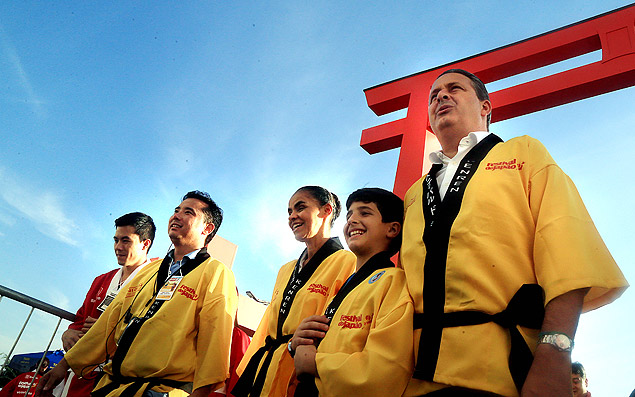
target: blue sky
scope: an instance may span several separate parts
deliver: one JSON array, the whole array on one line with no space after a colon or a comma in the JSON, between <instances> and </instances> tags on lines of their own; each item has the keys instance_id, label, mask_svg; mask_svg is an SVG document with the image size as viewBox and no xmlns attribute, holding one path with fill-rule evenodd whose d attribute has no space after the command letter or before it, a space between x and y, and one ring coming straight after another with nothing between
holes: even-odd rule
<instances>
[{"instance_id":1,"label":"blue sky","mask_svg":"<svg viewBox=\"0 0 635 397\"><path fill-rule=\"evenodd\" d=\"M269 299L278 268L303 250L287 227L286 208L289 197L300 185L321 184L345 199L352 190L365 186L392 188L399 150L369 156L359 145L361 130L405 115L376 116L366 105L363 89L517 41L627 5L627 1L606 0L602 2L545 1L263 2L121 2L117 4L92 2L1 2L0 7L0 190L0 247L5 255L0 264L0 284L74 312L78 308L93 278L117 266L112 250L113 220L130 211L145 211L155 219L159 232L150 256L163 256L168 248L167 219L185 192L195 189L208 190L226 212L220 235L239 245L234 270L240 291L250 290L263 299ZM630 228L635 222L632 205L633 178L630 172L631 149L635 144L635 88L630 88L495 124L491 130L505 139L525 134L539 138L575 182L604 240L629 280L635 280ZM599 395L628 395L635 387L630 368L635 349L632 340L634 294L629 289L616 303L582 316L573 357L583 362L589 373L590 390ZM7 352L29 310L4 298L0 303L0 352ZM15 352L41 351L50 337L56 320L36 313ZM591 54L566 65L599 60L599 54ZM489 84L492 92L514 81ZM540 70L522 78L540 77ZM52 347L62 347L57 335ZM344 222L335 223L338 235Z\"/></svg>"}]
</instances>

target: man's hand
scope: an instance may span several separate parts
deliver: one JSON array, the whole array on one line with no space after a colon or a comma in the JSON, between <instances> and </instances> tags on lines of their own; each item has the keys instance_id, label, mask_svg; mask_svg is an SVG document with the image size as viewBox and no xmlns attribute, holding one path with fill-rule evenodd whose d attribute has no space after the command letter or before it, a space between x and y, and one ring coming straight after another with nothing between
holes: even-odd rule
<instances>
[{"instance_id":1,"label":"man's hand","mask_svg":"<svg viewBox=\"0 0 635 397\"><path fill-rule=\"evenodd\" d=\"M81 330L82 334L81 336L87 332L94 324L97 320L96 318L93 318L89 316L90 317L87 317Z\"/></svg>"},{"instance_id":2,"label":"man's hand","mask_svg":"<svg viewBox=\"0 0 635 397\"><path fill-rule=\"evenodd\" d=\"M37 385L34 396L35 397L43 396L44 397L53 396L52 392L55 387L65 379L69 366L65 359L63 358L53 369L42 376Z\"/></svg>"},{"instance_id":3,"label":"man's hand","mask_svg":"<svg viewBox=\"0 0 635 397\"><path fill-rule=\"evenodd\" d=\"M315 361L317 348L313 345L300 345L297 349L294 358L294 363L296 371L296 376L298 377L302 374L308 373L317 378L319 378Z\"/></svg>"},{"instance_id":4,"label":"man's hand","mask_svg":"<svg viewBox=\"0 0 635 397\"><path fill-rule=\"evenodd\" d=\"M291 347L295 352L299 345L313 345L316 340L321 339L325 336L326 331L328 331L329 327L328 325L329 321L327 317L322 315L312 315L312 316L305 318L298 326L291 340Z\"/></svg>"},{"instance_id":5,"label":"man's hand","mask_svg":"<svg viewBox=\"0 0 635 397\"><path fill-rule=\"evenodd\" d=\"M539 344L536 349L533 362L521 392L522 397L538 396L543 397L552 397L572 396L571 369L571 357L570 352L561 352L551 345L547 344ZM561 332L573 338L576 331L584 297L589 289L578 289L559 296L551 300L545 308L545 316L541 332Z\"/></svg>"},{"instance_id":6,"label":"man's hand","mask_svg":"<svg viewBox=\"0 0 635 397\"><path fill-rule=\"evenodd\" d=\"M67 351L71 349L77 342L81 337L83 335L82 331L78 330L71 329L69 328L63 333L61 338L63 343L63 347L65 351Z\"/></svg>"}]
</instances>

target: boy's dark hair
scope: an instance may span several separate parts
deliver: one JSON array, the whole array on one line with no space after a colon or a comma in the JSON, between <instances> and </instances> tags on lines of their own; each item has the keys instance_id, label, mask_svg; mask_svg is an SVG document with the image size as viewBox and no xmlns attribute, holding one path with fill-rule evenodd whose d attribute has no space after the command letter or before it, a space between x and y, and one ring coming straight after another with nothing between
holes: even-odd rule
<instances>
[{"instance_id":1,"label":"boy's dark hair","mask_svg":"<svg viewBox=\"0 0 635 397\"><path fill-rule=\"evenodd\" d=\"M148 248L148 253L154 239L156 231L156 227L151 217L141 212L134 212L123 215L115 220L115 226L118 227L132 226L135 230L135 234L139 235L140 241L150 240L150 245Z\"/></svg>"},{"instance_id":2,"label":"boy's dark hair","mask_svg":"<svg viewBox=\"0 0 635 397\"><path fill-rule=\"evenodd\" d=\"M214 201L208 193L203 191L195 190L196 191L191 191L185 194L182 200L190 198L196 199L206 204L208 206L203 209L204 219L205 223L210 223L214 225L214 229L206 238L205 245L209 244L209 243L216 234L221 225L223 217L223 211Z\"/></svg>"},{"instance_id":3,"label":"boy's dark hair","mask_svg":"<svg viewBox=\"0 0 635 397\"><path fill-rule=\"evenodd\" d=\"M476 93L477 97L480 101L490 100L488 92L484 83L475 75L463 69L449 69L440 74L437 78L450 73L455 73L463 75L471 80L471 84ZM489 132L489 127L491 120L491 111L487 118L487 129Z\"/></svg>"},{"instance_id":4,"label":"boy's dark hair","mask_svg":"<svg viewBox=\"0 0 635 397\"><path fill-rule=\"evenodd\" d=\"M309 193L321 206L323 206L330 202L333 209L333 212L330 224L331 228L333 226L334 222L340 214L341 210L341 205L339 199L336 194L331 192L324 188L320 186L305 186L298 189L295 193L302 191Z\"/></svg>"},{"instance_id":5,"label":"boy's dark hair","mask_svg":"<svg viewBox=\"0 0 635 397\"><path fill-rule=\"evenodd\" d=\"M384 189L378 188L363 188L355 191L349 196L346 202L346 208L349 209L354 202L374 203L377 207L382 217L382 223L398 222L403 226L404 208L404 204L402 199L393 193ZM402 237L402 231L389 243L388 252L391 256L397 253L401 247Z\"/></svg>"},{"instance_id":6,"label":"boy's dark hair","mask_svg":"<svg viewBox=\"0 0 635 397\"><path fill-rule=\"evenodd\" d=\"M579 375L582 379L586 379L586 373L585 369L581 363L579 362L575 362L573 363L572 364L572 374L574 374Z\"/></svg>"}]
</instances>

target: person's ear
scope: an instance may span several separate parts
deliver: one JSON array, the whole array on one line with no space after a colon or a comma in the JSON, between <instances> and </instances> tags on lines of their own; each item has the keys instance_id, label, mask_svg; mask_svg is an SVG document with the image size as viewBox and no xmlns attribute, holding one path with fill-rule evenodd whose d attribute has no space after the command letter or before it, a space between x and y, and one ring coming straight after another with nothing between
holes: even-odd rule
<instances>
[{"instance_id":1,"label":"person's ear","mask_svg":"<svg viewBox=\"0 0 635 397\"><path fill-rule=\"evenodd\" d=\"M207 223L203 231L203 234L206 236L212 233L215 229L215 225L212 223Z\"/></svg>"},{"instance_id":2,"label":"person's ear","mask_svg":"<svg viewBox=\"0 0 635 397\"><path fill-rule=\"evenodd\" d=\"M390 222L390 225L387 231L387 237L392 238L390 239L397 237L401 231L402 227L401 223L399 222Z\"/></svg>"},{"instance_id":3,"label":"person's ear","mask_svg":"<svg viewBox=\"0 0 635 397\"><path fill-rule=\"evenodd\" d=\"M142 250L146 251L146 252L148 251L150 246L152 242L150 239L146 239L142 241L143 247L142 245Z\"/></svg>"},{"instance_id":4,"label":"person's ear","mask_svg":"<svg viewBox=\"0 0 635 397\"><path fill-rule=\"evenodd\" d=\"M326 217L333 213L333 206L329 203L328 203L323 206L322 206L321 210L323 213L325 218Z\"/></svg>"},{"instance_id":5,"label":"person's ear","mask_svg":"<svg viewBox=\"0 0 635 397\"><path fill-rule=\"evenodd\" d=\"M485 100L481 102L482 109L481 107L481 116L483 117L487 117L492 111L492 106L490 101L489 100Z\"/></svg>"}]
</instances>

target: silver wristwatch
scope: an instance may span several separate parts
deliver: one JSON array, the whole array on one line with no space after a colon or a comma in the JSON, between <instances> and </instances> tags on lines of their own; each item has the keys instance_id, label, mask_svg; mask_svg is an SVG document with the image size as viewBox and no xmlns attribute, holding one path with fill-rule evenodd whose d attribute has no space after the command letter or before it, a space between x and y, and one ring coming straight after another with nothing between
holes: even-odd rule
<instances>
[{"instance_id":1,"label":"silver wristwatch","mask_svg":"<svg viewBox=\"0 0 635 397\"><path fill-rule=\"evenodd\" d=\"M538 343L541 344L550 344L560 351L565 352L569 352L573 349L574 343L572 339L567 335L563 333L557 332L547 332L543 333L540 333Z\"/></svg>"}]
</instances>

